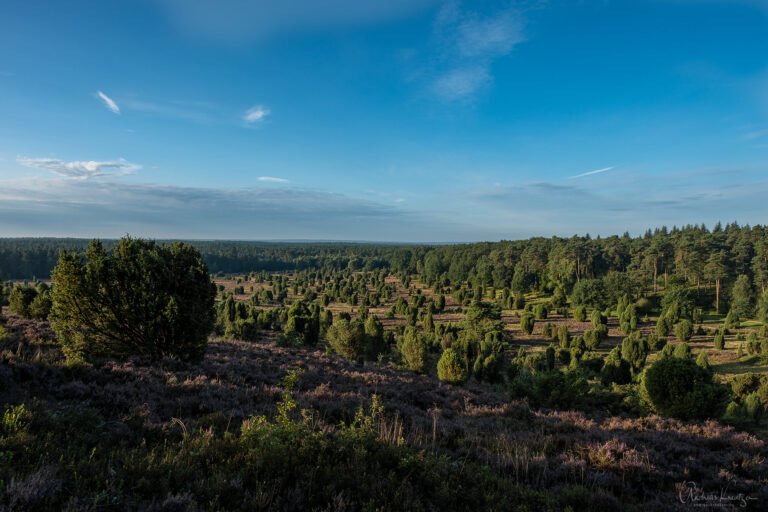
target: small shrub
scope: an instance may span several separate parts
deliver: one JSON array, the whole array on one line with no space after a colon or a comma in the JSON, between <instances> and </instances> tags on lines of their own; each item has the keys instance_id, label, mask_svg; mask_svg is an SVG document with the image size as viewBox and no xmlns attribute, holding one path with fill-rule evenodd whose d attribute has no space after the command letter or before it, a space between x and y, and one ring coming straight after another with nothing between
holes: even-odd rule
<instances>
[{"instance_id":1,"label":"small shrub","mask_svg":"<svg viewBox=\"0 0 768 512\"><path fill-rule=\"evenodd\" d=\"M601 342L601 338L596 330L586 330L583 336L587 349L591 351L596 350L599 346Z\"/></svg>"},{"instance_id":2,"label":"small shrub","mask_svg":"<svg viewBox=\"0 0 768 512\"><path fill-rule=\"evenodd\" d=\"M38 293L34 287L18 285L13 288L9 298L9 310L15 314L27 318L31 317L30 307Z\"/></svg>"},{"instance_id":3,"label":"small shrub","mask_svg":"<svg viewBox=\"0 0 768 512\"><path fill-rule=\"evenodd\" d=\"M592 324L594 328L598 328L601 325L607 325L607 316L602 314L599 310L594 310L591 315L590 319Z\"/></svg>"},{"instance_id":4,"label":"small shrub","mask_svg":"<svg viewBox=\"0 0 768 512\"><path fill-rule=\"evenodd\" d=\"M619 321L621 329L627 335L635 331L637 328L638 319L636 310L634 304L628 304L625 308L619 315Z\"/></svg>"},{"instance_id":5,"label":"small shrub","mask_svg":"<svg viewBox=\"0 0 768 512\"><path fill-rule=\"evenodd\" d=\"M444 350L437 364L437 373L439 380L452 384L460 384L466 381L467 375L463 360L457 352L451 348Z\"/></svg>"},{"instance_id":6,"label":"small shrub","mask_svg":"<svg viewBox=\"0 0 768 512\"><path fill-rule=\"evenodd\" d=\"M631 365L633 371L638 371L644 366L646 358L650 351L650 348L646 339L639 335L639 333L634 333L622 340L621 351L621 357Z\"/></svg>"},{"instance_id":7,"label":"small shrub","mask_svg":"<svg viewBox=\"0 0 768 512\"><path fill-rule=\"evenodd\" d=\"M764 414L765 408L758 393L753 392L744 399L744 415L756 425L758 426Z\"/></svg>"},{"instance_id":8,"label":"small shrub","mask_svg":"<svg viewBox=\"0 0 768 512\"><path fill-rule=\"evenodd\" d=\"M701 367L705 369L709 370L711 366L709 360L708 355L706 351L701 351L697 357L696 360L696 364Z\"/></svg>"},{"instance_id":9,"label":"small shrub","mask_svg":"<svg viewBox=\"0 0 768 512\"><path fill-rule=\"evenodd\" d=\"M328 330L326 334L326 340L335 353L351 360L356 360L362 356L365 344L365 336L364 325L359 320L351 321L340 317Z\"/></svg>"},{"instance_id":10,"label":"small shrub","mask_svg":"<svg viewBox=\"0 0 768 512\"><path fill-rule=\"evenodd\" d=\"M668 321L665 316L660 316L657 321L655 328L655 332L659 338L664 338L669 335L669 331L670 329Z\"/></svg>"},{"instance_id":11,"label":"small shrub","mask_svg":"<svg viewBox=\"0 0 768 512\"><path fill-rule=\"evenodd\" d=\"M524 333L529 335L533 332L535 321L534 316L529 313L521 315L520 321L520 325L521 329Z\"/></svg>"},{"instance_id":12,"label":"small shrub","mask_svg":"<svg viewBox=\"0 0 768 512\"><path fill-rule=\"evenodd\" d=\"M692 352L690 347L688 343L683 342L678 344L675 346L673 356L676 358L684 359L688 359L692 358Z\"/></svg>"},{"instance_id":13,"label":"small shrub","mask_svg":"<svg viewBox=\"0 0 768 512\"><path fill-rule=\"evenodd\" d=\"M667 342L666 338L661 338L656 335L656 333L652 333L648 335L648 340L649 346L652 351L657 351L662 350L666 346Z\"/></svg>"},{"instance_id":14,"label":"small shrub","mask_svg":"<svg viewBox=\"0 0 768 512\"><path fill-rule=\"evenodd\" d=\"M403 362L408 369L418 373L425 372L428 358L427 344L422 334L417 331L414 327L410 326L406 328L398 347L403 358Z\"/></svg>"},{"instance_id":15,"label":"small shrub","mask_svg":"<svg viewBox=\"0 0 768 512\"><path fill-rule=\"evenodd\" d=\"M725 347L725 343L723 334L719 331L715 336L713 342L714 348L717 350L723 350Z\"/></svg>"},{"instance_id":16,"label":"small shrub","mask_svg":"<svg viewBox=\"0 0 768 512\"><path fill-rule=\"evenodd\" d=\"M693 325L688 319L682 319L675 327L675 334L678 340L682 342L686 342L690 340L693 334Z\"/></svg>"},{"instance_id":17,"label":"small shrub","mask_svg":"<svg viewBox=\"0 0 768 512\"><path fill-rule=\"evenodd\" d=\"M730 383L734 398L738 401L742 401L748 394L758 390L762 381L757 374L751 372L742 375L738 375L733 378Z\"/></svg>"},{"instance_id":18,"label":"small shrub","mask_svg":"<svg viewBox=\"0 0 768 512\"><path fill-rule=\"evenodd\" d=\"M631 380L631 367L621 356L621 352L619 347L614 347L606 358L601 373L601 381L603 385L616 384L628 384Z\"/></svg>"},{"instance_id":19,"label":"small shrub","mask_svg":"<svg viewBox=\"0 0 768 512\"><path fill-rule=\"evenodd\" d=\"M476 379L491 382L496 382L499 377L499 372L502 367L504 347L500 339L494 339L489 332L486 337L480 344L478 354L473 365L473 373Z\"/></svg>"}]
</instances>

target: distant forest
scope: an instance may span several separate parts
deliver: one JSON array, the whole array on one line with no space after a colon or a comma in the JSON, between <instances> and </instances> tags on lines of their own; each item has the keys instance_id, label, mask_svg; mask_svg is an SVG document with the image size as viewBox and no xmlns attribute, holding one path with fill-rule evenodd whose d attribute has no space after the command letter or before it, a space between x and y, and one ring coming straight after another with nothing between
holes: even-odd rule
<instances>
[{"instance_id":1,"label":"distant forest","mask_svg":"<svg viewBox=\"0 0 768 512\"><path fill-rule=\"evenodd\" d=\"M612 272L626 273L645 290L665 285L671 276L697 288L713 288L746 274L758 293L768 288L768 226L740 226L734 223L723 226L718 224L711 229L697 225L649 230L639 238L628 235L593 238L589 236L534 238L526 240L447 245L396 245L353 243L304 243L205 241L189 242L200 250L212 274L302 270L315 268L365 270L384 269L394 273L418 274L425 283L441 285L466 281L475 286L491 286L519 291L553 289L556 285L569 289L579 280L605 277ZM90 241L83 239L29 238L0 238L0 279L46 279L57 262L60 249L83 251ZM108 250L113 242L105 241Z\"/></svg>"}]
</instances>

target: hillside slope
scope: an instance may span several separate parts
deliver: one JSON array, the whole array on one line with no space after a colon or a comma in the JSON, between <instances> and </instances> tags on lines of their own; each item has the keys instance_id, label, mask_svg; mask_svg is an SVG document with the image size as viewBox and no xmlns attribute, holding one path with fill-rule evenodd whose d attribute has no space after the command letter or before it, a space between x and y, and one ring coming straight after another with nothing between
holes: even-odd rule
<instances>
[{"instance_id":1,"label":"hillside slope","mask_svg":"<svg viewBox=\"0 0 768 512\"><path fill-rule=\"evenodd\" d=\"M516 505L532 509L570 505L575 509L610 510L620 507L664 510L690 507L691 488L748 497L746 504L756 509L768 502L768 448L762 440L714 422L686 422L656 417L635 419L557 411L533 410L523 401L509 401L504 394L471 384L455 388L433 378L378 365L356 365L317 350L282 349L269 342L214 341L200 366L168 360L154 366L135 361L67 366L47 324L10 317L5 325L11 335L0 345L0 400L4 405L0 503L19 510L54 506L85 510L110 503L118 508L201 509L240 508L248 496L236 474L249 475L250 467L233 467L202 474L191 471L170 477L170 468L185 464L209 468L237 458L240 451L227 443L243 442L254 415L278 416L285 398L281 381L290 370L301 370L293 395L298 407L285 409L293 434L327 440L366 429L368 452L403 458L416 457L419 470L392 469L390 474L414 483L400 498L417 508L436 509L458 489L428 488L442 478L464 480L475 489L458 508L481 506L504 509L512 505L493 501L515 489ZM304 509L363 509L375 503L391 508L369 486L386 466L369 458L362 463L372 474L362 475L333 490L293 481L302 474L294 472L277 482L270 481L265 467L256 481L277 486L261 508ZM307 453L293 454L289 442L276 465L289 465L313 460ZM269 452L260 444L250 464L263 464ZM370 407L375 393L384 407L383 414L374 414ZM322 460L314 460L316 465L335 463L321 449ZM423 472L437 463L446 467L424 476ZM191 449L186 460L170 459ZM368 414L354 418L361 405ZM295 494L289 501L285 499L286 488ZM379 453L378 445L394 451Z\"/></svg>"}]
</instances>

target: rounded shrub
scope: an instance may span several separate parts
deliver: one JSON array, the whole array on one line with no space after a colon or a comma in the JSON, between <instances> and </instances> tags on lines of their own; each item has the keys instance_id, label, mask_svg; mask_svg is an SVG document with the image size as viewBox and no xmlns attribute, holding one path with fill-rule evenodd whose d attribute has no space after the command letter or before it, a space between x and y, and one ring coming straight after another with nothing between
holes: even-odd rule
<instances>
[{"instance_id":1,"label":"rounded shrub","mask_svg":"<svg viewBox=\"0 0 768 512\"><path fill-rule=\"evenodd\" d=\"M693 325L688 319L684 319L675 325L675 335L680 342L686 342L690 340L693 334Z\"/></svg>"},{"instance_id":2,"label":"rounded shrub","mask_svg":"<svg viewBox=\"0 0 768 512\"><path fill-rule=\"evenodd\" d=\"M685 342L675 345L673 355L676 358L687 359L692 358L692 352L689 344Z\"/></svg>"},{"instance_id":3,"label":"rounded shrub","mask_svg":"<svg viewBox=\"0 0 768 512\"><path fill-rule=\"evenodd\" d=\"M363 355L365 347L365 341L366 337L363 323L358 320L350 320L341 318L328 328L326 335L326 339L332 350L337 354L351 360L356 360Z\"/></svg>"},{"instance_id":4,"label":"rounded shrub","mask_svg":"<svg viewBox=\"0 0 768 512\"><path fill-rule=\"evenodd\" d=\"M729 392L727 387L714 381L711 371L701 367L689 358L660 358L642 374L640 390L641 396L657 414L685 420L709 418L717 418L722 415L729 400Z\"/></svg>"},{"instance_id":5,"label":"rounded shrub","mask_svg":"<svg viewBox=\"0 0 768 512\"><path fill-rule=\"evenodd\" d=\"M437 373L439 380L452 384L460 384L466 381L467 373L461 356L452 348L444 350L437 364Z\"/></svg>"}]
</instances>

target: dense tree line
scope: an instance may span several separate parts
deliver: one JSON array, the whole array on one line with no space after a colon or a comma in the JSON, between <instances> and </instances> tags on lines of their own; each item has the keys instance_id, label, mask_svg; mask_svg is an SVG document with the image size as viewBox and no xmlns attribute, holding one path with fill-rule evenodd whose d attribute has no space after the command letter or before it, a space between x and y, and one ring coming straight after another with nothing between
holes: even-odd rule
<instances>
[{"instance_id":1,"label":"dense tree line","mask_svg":"<svg viewBox=\"0 0 768 512\"><path fill-rule=\"evenodd\" d=\"M280 243L225 241L191 241L186 243L196 248L202 255L211 273L247 273L253 271L290 271L320 268L334 269L371 270L384 268L399 272L415 272L418 259L422 258L428 247L343 243ZM60 250L84 253L90 241L85 239L29 238L1 238L0 243L0 280L48 278L57 261ZM102 240L105 249L110 250L115 244L116 240Z\"/></svg>"},{"instance_id":2,"label":"dense tree line","mask_svg":"<svg viewBox=\"0 0 768 512\"><path fill-rule=\"evenodd\" d=\"M212 273L234 273L317 269L386 270L393 273L418 274L428 283L434 285L467 282L472 286L491 286L521 291L536 289L554 290L559 287L568 292L579 282L624 273L641 289L656 290L667 285L672 276L712 295L719 309L723 293L742 274L758 293L768 289L768 227L718 224L711 229L697 225L668 229L663 227L634 238L628 235L607 237L533 238L528 240L437 246L401 246L378 244L325 243L285 243L206 241L190 242L199 250ZM0 279L47 278L56 262L59 250L84 251L89 241L72 239L0 239ZM103 242L108 250L114 242Z\"/></svg>"}]
</instances>

